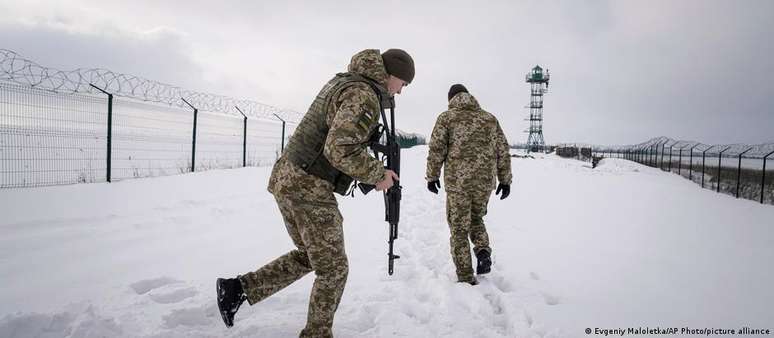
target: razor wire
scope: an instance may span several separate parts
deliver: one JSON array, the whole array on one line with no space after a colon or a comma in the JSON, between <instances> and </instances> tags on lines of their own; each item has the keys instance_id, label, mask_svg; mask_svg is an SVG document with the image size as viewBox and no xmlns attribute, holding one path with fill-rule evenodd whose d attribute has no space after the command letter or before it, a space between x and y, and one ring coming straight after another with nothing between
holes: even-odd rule
<instances>
[{"instance_id":1,"label":"razor wire","mask_svg":"<svg viewBox=\"0 0 774 338\"><path fill-rule=\"evenodd\" d=\"M10 50L0 48L0 79L5 81L60 93L80 93L99 94L91 85L98 87L114 95L145 101L168 104L182 108L189 108L182 100L183 98L200 110L240 116L233 107L239 107L246 116L257 118L272 118L275 114L290 122L296 122L300 120L301 114L291 110L283 109L246 99L238 99L222 95L194 91L129 74L119 73L107 69L97 68L80 68L69 71L65 71L42 66Z\"/></svg>"}]
</instances>

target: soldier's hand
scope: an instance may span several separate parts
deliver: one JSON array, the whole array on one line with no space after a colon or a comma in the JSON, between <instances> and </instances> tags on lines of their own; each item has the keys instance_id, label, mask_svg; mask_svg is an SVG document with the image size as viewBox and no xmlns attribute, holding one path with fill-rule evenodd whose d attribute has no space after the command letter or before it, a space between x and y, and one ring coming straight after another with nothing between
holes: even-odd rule
<instances>
[{"instance_id":1,"label":"soldier's hand","mask_svg":"<svg viewBox=\"0 0 774 338\"><path fill-rule=\"evenodd\" d=\"M502 191L502 195L500 196L500 200L502 200L508 197L510 193L510 185L502 184L503 183L499 184L496 191L496 195L500 194Z\"/></svg>"},{"instance_id":2,"label":"soldier's hand","mask_svg":"<svg viewBox=\"0 0 774 338\"><path fill-rule=\"evenodd\" d=\"M385 170L385 172L384 177L382 181L377 182L376 186L376 190L379 191L383 191L387 189L388 189L394 185L394 181L398 181L399 179L398 175L393 171L388 169L389 170Z\"/></svg>"},{"instance_id":3,"label":"soldier's hand","mask_svg":"<svg viewBox=\"0 0 774 338\"><path fill-rule=\"evenodd\" d=\"M440 182L439 180L435 180L427 183L427 187L429 191L433 193L438 194L439 190L437 190L441 187Z\"/></svg>"}]
</instances>

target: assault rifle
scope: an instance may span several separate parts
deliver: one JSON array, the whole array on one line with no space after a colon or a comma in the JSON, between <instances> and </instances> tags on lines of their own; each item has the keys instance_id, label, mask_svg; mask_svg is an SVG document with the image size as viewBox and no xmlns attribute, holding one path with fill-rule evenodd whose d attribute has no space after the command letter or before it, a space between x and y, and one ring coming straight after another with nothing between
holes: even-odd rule
<instances>
[{"instance_id":1,"label":"assault rifle","mask_svg":"<svg viewBox=\"0 0 774 338\"><path fill-rule=\"evenodd\" d=\"M369 146L374 153L376 157L386 162L385 168L394 171L399 177L400 173L400 147L397 142L396 136L394 112L394 98L384 93L380 94L381 106L381 115L383 123L377 131L372 135ZM394 260L401 257L394 254L393 249L394 240L397 239L400 210L401 190L402 188L396 179L393 186L384 191L385 211L385 221L389 223L389 233L388 242L389 246L388 257L388 274L393 275ZM374 189L374 185L359 183L358 187L364 195ZM390 122L388 126L385 109L390 108ZM385 139L385 144L380 143L383 134Z\"/></svg>"}]
</instances>

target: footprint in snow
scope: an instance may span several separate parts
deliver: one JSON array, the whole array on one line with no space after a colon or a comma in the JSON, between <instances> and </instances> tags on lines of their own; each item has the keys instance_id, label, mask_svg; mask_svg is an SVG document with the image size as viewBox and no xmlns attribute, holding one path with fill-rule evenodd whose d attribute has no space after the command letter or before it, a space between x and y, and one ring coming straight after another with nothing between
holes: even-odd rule
<instances>
[{"instance_id":1,"label":"footprint in snow","mask_svg":"<svg viewBox=\"0 0 774 338\"><path fill-rule=\"evenodd\" d=\"M181 203L187 206L192 207L197 207L202 206L207 204L207 202L206 201L196 200L183 200Z\"/></svg>"},{"instance_id":2,"label":"footprint in snow","mask_svg":"<svg viewBox=\"0 0 774 338\"><path fill-rule=\"evenodd\" d=\"M141 280L131 284L130 286L136 294L141 295L146 293L152 290L171 284L182 283L182 281L178 280L168 277L160 277L158 278Z\"/></svg>"},{"instance_id":3,"label":"footprint in snow","mask_svg":"<svg viewBox=\"0 0 774 338\"><path fill-rule=\"evenodd\" d=\"M504 310L502 300L497 296L493 294L484 294L484 298L489 302L493 309L494 314L499 315L504 313Z\"/></svg>"},{"instance_id":4,"label":"footprint in snow","mask_svg":"<svg viewBox=\"0 0 774 338\"><path fill-rule=\"evenodd\" d=\"M543 295L544 300L547 305L558 305L560 302L559 297L549 294L545 292L541 292L542 297Z\"/></svg>"},{"instance_id":5,"label":"footprint in snow","mask_svg":"<svg viewBox=\"0 0 774 338\"><path fill-rule=\"evenodd\" d=\"M523 312L524 318L527 323L529 327L533 327L532 326L534 322L533 318L525 309Z\"/></svg>"},{"instance_id":6,"label":"footprint in snow","mask_svg":"<svg viewBox=\"0 0 774 338\"><path fill-rule=\"evenodd\" d=\"M504 277L500 275L495 275L490 277L489 277L492 283L495 287L495 288L504 293L508 293L512 291L513 289L511 282L509 281Z\"/></svg>"},{"instance_id":7,"label":"footprint in snow","mask_svg":"<svg viewBox=\"0 0 774 338\"><path fill-rule=\"evenodd\" d=\"M169 292L153 292L149 293L149 297L155 302L161 304L165 304L178 303L184 300L192 297L198 294L198 291L192 287L187 288L179 289Z\"/></svg>"},{"instance_id":8,"label":"footprint in snow","mask_svg":"<svg viewBox=\"0 0 774 338\"><path fill-rule=\"evenodd\" d=\"M166 328L174 328L180 326L204 326L213 324L214 320L220 318L214 318L217 314L217 309L213 309L207 306L202 306L200 307L177 309L162 317L164 322L163 325Z\"/></svg>"}]
</instances>

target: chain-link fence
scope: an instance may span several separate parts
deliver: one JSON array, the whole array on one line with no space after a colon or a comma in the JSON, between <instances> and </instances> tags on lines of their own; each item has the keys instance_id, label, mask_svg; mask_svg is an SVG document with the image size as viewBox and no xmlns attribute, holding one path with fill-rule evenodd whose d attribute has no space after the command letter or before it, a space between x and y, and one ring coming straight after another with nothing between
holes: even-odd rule
<instances>
[{"instance_id":1,"label":"chain-link fence","mask_svg":"<svg viewBox=\"0 0 774 338\"><path fill-rule=\"evenodd\" d=\"M0 188L28 187L77 183L114 181L123 179L176 174L210 169L268 165L275 161L293 130L299 114L250 101L190 91L123 74L116 74L103 70L79 70L63 72L39 66L9 51L0 50ZM84 84L88 80L96 82Z\"/></svg>"},{"instance_id":2,"label":"chain-link fence","mask_svg":"<svg viewBox=\"0 0 774 338\"><path fill-rule=\"evenodd\" d=\"M636 145L618 146L591 146L595 156L623 158L680 175L705 188L742 198L753 200L761 203L774 204L774 166L771 162L774 157L774 143L754 145L739 144L723 145L713 145L697 142L676 140L665 137L658 137Z\"/></svg>"}]
</instances>

